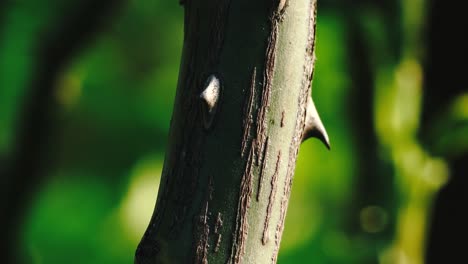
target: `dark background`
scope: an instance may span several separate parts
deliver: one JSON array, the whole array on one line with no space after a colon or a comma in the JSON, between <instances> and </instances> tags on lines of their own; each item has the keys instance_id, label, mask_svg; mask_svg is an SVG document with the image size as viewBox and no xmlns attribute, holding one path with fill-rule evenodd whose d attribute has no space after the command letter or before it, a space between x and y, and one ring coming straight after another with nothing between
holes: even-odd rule
<instances>
[{"instance_id":1,"label":"dark background","mask_svg":"<svg viewBox=\"0 0 468 264\"><path fill-rule=\"evenodd\" d=\"M430 57L427 67L425 80L428 94L424 97L423 123L428 130L431 125L431 120L441 112L443 108L455 97L468 92L468 80L464 76L465 63L468 59L468 39L459 35L467 25L467 20L465 19L461 3L457 1L433 1L431 5L432 13L429 17L429 41L428 45ZM427 254L428 263L438 263L457 262L466 259L462 244L454 241L463 241L468 233L467 223L468 215L464 212L468 201L468 154L466 150L453 157L448 158L451 171L451 179L446 186L442 188L434 204L432 223L429 233L429 240ZM454 126L460 127L466 126L466 120ZM461 137L468 138L468 132L465 130ZM426 144L431 145L430 138L425 138ZM463 104L468 106L468 101Z\"/></svg>"}]
</instances>

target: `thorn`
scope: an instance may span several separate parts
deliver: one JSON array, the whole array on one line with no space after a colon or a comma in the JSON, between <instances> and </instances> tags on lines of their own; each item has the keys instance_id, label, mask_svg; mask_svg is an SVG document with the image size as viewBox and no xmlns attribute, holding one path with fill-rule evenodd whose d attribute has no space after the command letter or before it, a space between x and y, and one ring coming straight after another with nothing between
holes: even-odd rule
<instances>
[{"instance_id":1,"label":"thorn","mask_svg":"<svg viewBox=\"0 0 468 264\"><path fill-rule=\"evenodd\" d=\"M210 75L205 83L204 89L199 97L203 101L202 105L203 113L204 124L206 129L207 129L211 126L215 112L216 112L221 91L221 87L220 80L214 75Z\"/></svg>"},{"instance_id":2,"label":"thorn","mask_svg":"<svg viewBox=\"0 0 468 264\"><path fill-rule=\"evenodd\" d=\"M302 142L312 137L318 138L330 151L330 147L329 138L325 128L321 120L311 97L307 103L306 113L305 128L303 133Z\"/></svg>"}]
</instances>

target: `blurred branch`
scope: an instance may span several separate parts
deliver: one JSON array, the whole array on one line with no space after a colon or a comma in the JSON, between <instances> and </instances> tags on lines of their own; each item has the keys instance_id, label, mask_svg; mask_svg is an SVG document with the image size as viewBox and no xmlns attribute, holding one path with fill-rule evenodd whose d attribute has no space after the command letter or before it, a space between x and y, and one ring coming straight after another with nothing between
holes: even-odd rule
<instances>
[{"instance_id":1,"label":"blurred branch","mask_svg":"<svg viewBox=\"0 0 468 264\"><path fill-rule=\"evenodd\" d=\"M28 91L28 96L24 105L20 118L15 147L10 163L2 176L2 180L6 182L3 190L1 211L5 221L4 226L8 227L5 244L2 248L2 256L6 259L6 263L17 263L21 255L19 232L22 225L23 214L27 208L27 204L45 175L46 160L54 130L55 121L55 114L57 110L55 98L56 82L60 74L73 58L79 52L89 43L91 39L105 23L110 14L123 2L122 0L112 1L113 0L101 1L88 0L79 2L74 6L69 8L70 12L65 12L60 21L57 21L55 29L46 33L37 50L38 63Z\"/></svg>"},{"instance_id":2,"label":"blurred branch","mask_svg":"<svg viewBox=\"0 0 468 264\"><path fill-rule=\"evenodd\" d=\"M426 244L426 235L429 222L429 215L435 195L440 188L446 183L448 176L448 166L444 160L431 156L423 147L417 137L420 126L423 92L423 63L425 47L423 40L425 36L424 26L426 22L426 0L401 0L401 54L394 65L378 65L376 72L375 91L375 122L376 130L380 143L387 153L387 157L395 169L395 182L397 203L396 232L394 240L387 250L381 254L381 263L409 263L420 264L424 263L424 255Z\"/></svg>"},{"instance_id":3,"label":"blurred branch","mask_svg":"<svg viewBox=\"0 0 468 264\"><path fill-rule=\"evenodd\" d=\"M360 16L359 12L349 12L347 23L348 29L347 31L350 60L352 64L350 68L350 76L352 77L353 91L348 98L349 102L352 106L354 140L357 144L355 154L357 161L356 167L358 168L355 178L355 198L352 204L353 215L362 214L366 208L379 208L384 212L392 215L394 212L392 196L395 190L392 186L392 180L391 176L394 171L387 169L390 167L381 160L379 156L379 143L374 128L373 112L374 90L374 76L375 72L372 54L368 49L366 32L360 28ZM366 230L368 237L372 242L367 246L375 252L378 252L381 246L379 242L383 240L387 241L391 233L391 228L387 227L374 233ZM351 222L357 235L362 229L362 222L355 221ZM365 263L376 263L378 255L373 254L365 260ZM354 3L349 3L349 9L358 11L360 7L353 7Z\"/></svg>"}]
</instances>

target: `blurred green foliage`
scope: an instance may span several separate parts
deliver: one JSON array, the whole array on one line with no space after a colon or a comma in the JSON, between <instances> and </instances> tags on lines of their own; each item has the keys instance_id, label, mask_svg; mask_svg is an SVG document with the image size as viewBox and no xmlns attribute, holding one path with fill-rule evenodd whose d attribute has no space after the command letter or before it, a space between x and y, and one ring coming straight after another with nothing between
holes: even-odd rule
<instances>
[{"instance_id":1,"label":"blurred green foliage","mask_svg":"<svg viewBox=\"0 0 468 264\"><path fill-rule=\"evenodd\" d=\"M78 54L57 80L56 99L59 105L57 131L48 153L53 161L27 212L22 237L25 254L37 263L132 263L136 246L146 227L154 206L163 159L177 81L183 37L183 10L175 1L135 0L124 6L104 30ZM379 170L370 172L378 181L396 183L383 191L389 197L371 202L359 198L360 175L365 170L356 151L361 147L354 128L358 122L354 113L356 106L351 99L361 84L353 83L352 70L356 63L350 59L349 22L340 9L333 6L319 10L317 33L317 61L313 87L315 102L332 140L332 152L326 151L318 141L309 140L301 147L280 255L278 263L385 263L389 249L396 246L419 245L421 241L408 241L402 238L407 230L400 222L410 216L411 232L426 228L427 214L434 194L447 179L448 173L445 163L427 153L417 140L422 98L422 73L419 57L411 57L414 47L405 53L405 60L401 60L392 54L385 25L378 11L369 3L362 8L359 26L365 36L374 78L373 103L377 157L383 165ZM0 160L12 152L19 114L36 63L35 48L42 34L53 28L59 14L71 6L72 1L50 1L46 6L32 0L8 5L0 24ZM435 154L449 157L466 151L468 147L468 93L456 98L435 121L430 137L437 138L429 148ZM403 13L413 19L404 20L402 34L416 34L422 16L417 8L415 17L408 6ZM412 186L421 186L421 181L411 177L421 177L434 184L430 190L414 190ZM410 214L416 211L421 214L418 218ZM411 42L411 47L423 44ZM415 239L425 240L424 235Z\"/></svg>"}]
</instances>

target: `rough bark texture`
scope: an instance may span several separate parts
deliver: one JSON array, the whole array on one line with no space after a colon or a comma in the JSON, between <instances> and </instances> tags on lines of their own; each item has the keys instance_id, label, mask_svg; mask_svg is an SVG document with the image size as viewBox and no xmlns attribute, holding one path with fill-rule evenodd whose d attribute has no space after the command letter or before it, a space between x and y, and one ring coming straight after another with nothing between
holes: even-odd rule
<instances>
[{"instance_id":1,"label":"rough bark texture","mask_svg":"<svg viewBox=\"0 0 468 264\"><path fill-rule=\"evenodd\" d=\"M314 56L316 0L236 0L183 0L185 11L185 35L183 55L167 153L155 211L136 253L136 263L275 263L277 259L298 151L305 125L306 106L310 98L310 87L314 65ZM207 78L214 75L222 83L215 113L204 110L200 95L205 89ZM202 121L208 118L213 120L207 128Z\"/></svg>"}]
</instances>

